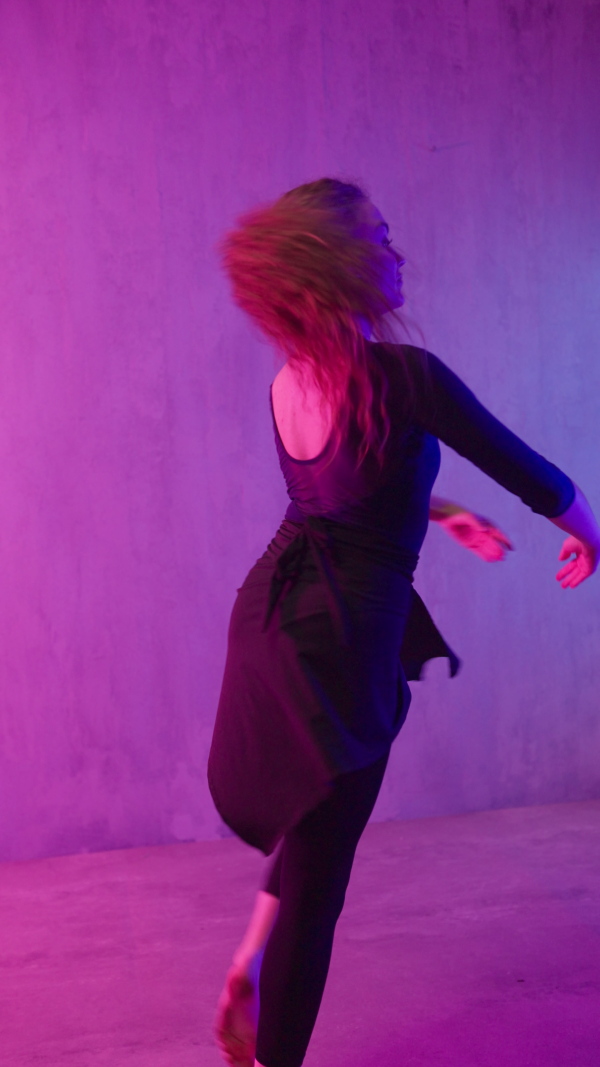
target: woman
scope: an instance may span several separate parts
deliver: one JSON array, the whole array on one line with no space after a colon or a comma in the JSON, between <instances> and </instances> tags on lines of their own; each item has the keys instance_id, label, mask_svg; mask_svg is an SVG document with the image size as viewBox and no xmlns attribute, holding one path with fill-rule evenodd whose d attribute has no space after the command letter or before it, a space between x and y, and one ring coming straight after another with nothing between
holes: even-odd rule
<instances>
[{"instance_id":1,"label":"woman","mask_svg":"<svg viewBox=\"0 0 600 1067\"><path fill-rule=\"evenodd\" d=\"M227 1062L247 1067L301 1067L317 1015L329 964L335 925L341 911L356 846L377 799L391 744L404 722L411 696L405 681L419 677L424 663L434 656L448 656L452 675L459 666L411 585L429 517L441 522L457 539L486 559L501 559L510 544L499 530L456 505L430 498L440 459L438 437L568 533L559 557L566 562L557 576L564 587L575 587L598 567L600 530L586 500L568 477L528 447L484 409L460 380L433 355L411 346L386 343L381 316L402 306L402 257L392 248L387 223L359 187L325 178L293 190L271 206L247 215L224 242L224 260L236 299L287 359L272 385L271 399L276 445L291 501L283 524L240 588L231 618L227 662L209 761L209 784L221 817L242 839L269 854L279 845L219 1002L216 1039Z\"/></svg>"}]
</instances>

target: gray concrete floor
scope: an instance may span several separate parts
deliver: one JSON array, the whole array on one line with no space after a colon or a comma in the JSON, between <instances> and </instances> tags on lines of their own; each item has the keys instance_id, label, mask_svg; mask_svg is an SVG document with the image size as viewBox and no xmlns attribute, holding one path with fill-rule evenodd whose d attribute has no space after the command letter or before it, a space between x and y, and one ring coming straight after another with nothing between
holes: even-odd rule
<instances>
[{"instance_id":1,"label":"gray concrete floor","mask_svg":"<svg viewBox=\"0 0 600 1067\"><path fill-rule=\"evenodd\" d=\"M305 1067L600 1067L600 801L370 825L361 843L343 916L339 924L329 982ZM138 849L0 865L0 1064L4 1067L217 1067L220 1061L209 1032L222 977L245 922L264 863L261 856L234 840Z\"/></svg>"}]
</instances>

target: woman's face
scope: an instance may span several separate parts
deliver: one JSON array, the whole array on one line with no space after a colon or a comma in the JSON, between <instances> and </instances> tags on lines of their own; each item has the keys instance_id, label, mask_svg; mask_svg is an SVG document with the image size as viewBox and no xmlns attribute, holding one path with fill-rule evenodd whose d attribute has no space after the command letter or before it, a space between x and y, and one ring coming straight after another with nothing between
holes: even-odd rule
<instances>
[{"instance_id":1,"label":"woman's face","mask_svg":"<svg viewBox=\"0 0 600 1067\"><path fill-rule=\"evenodd\" d=\"M359 225L357 229L357 237L371 241L381 249L380 257L382 273L382 291L387 308L400 308L404 303L404 297L402 293L402 278L401 269L405 262L404 257L393 247L389 234L389 227L381 213L370 200L366 200L361 206L359 216Z\"/></svg>"}]
</instances>

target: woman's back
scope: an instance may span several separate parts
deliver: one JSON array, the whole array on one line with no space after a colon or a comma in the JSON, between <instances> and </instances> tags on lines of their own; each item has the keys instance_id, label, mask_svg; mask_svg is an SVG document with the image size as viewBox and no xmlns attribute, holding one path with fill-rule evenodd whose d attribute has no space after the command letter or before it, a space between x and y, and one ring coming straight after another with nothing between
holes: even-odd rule
<instances>
[{"instance_id":1,"label":"woman's back","mask_svg":"<svg viewBox=\"0 0 600 1067\"><path fill-rule=\"evenodd\" d=\"M427 527L430 491L439 467L439 448L434 438L411 423L406 410L407 383L398 350L381 345L369 345L369 354L387 383L386 404L389 416L389 436L380 461L372 450L360 461L361 433L352 416L338 444L332 431L332 421L317 389L303 384L293 372L281 373L272 386L271 397L276 445L290 500L286 518L298 522L311 516L329 519L371 532L374 538L372 552L380 542L384 552L393 545L401 556L403 569L412 574Z\"/></svg>"},{"instance_id":2,"label":"woman's back","mask_svg":"<svg viewBox=\"0 0 600 1067\"><path fill-rule=\"evenodd\" d=\"M301 461L309 461L317 457L323 451L332 430L332 417L331 410L324 400L321 391L315 383L308 379L302 380L298 371L288 361L281 369L272 383L272 398L274 419L282 442L286 451L291 458Z\"/></svg>"}]
</instances>

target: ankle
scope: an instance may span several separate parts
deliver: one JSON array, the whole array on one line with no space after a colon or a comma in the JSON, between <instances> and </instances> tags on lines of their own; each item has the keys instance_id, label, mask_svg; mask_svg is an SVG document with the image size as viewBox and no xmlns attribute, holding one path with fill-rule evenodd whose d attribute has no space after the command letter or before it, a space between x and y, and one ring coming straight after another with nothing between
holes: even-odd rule
<instances>
[{"instance_id":1,"label":"ankle","mask_svg":"<svg viewBox=\"0 0 600 1067\"><path fill-rule=\"evenodd\" d=\"M234 955L229 973L247 977L252 982L257 985L264 952L262 949L254 954L249 954L239 949Z\"/></svg>"}]
</instances>

